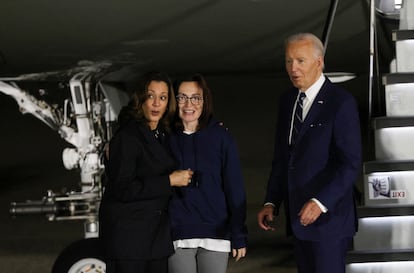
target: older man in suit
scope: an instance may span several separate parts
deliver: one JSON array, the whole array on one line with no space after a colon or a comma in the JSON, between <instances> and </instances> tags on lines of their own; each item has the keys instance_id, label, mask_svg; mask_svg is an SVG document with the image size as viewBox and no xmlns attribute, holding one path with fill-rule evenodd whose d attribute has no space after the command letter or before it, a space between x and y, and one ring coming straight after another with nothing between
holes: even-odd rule
<instances>
[{"instance_id":1,"label":"older man in suit","mask_svg":"<svg viewBox=\"0 0 414 273\"><path fill-rule=\"evenodd\" d=\"M299 273L344 273L346 252L355 233L357 220L353 192L353 186L359 174L361 162L361 145L359 115L354 98L343 89L333 84L323 75L324 61L324 48L321 42L314 34L302 33L291 36L286 40L285 49L286 70L294 87L281 97L274 148L274 157L264 205L257 215L259 226L265 230L274 230L270 224L278 213L280 206L283 202L287 221L287 233L294 236L294 250Z\"/></svg>"}]
</instances>

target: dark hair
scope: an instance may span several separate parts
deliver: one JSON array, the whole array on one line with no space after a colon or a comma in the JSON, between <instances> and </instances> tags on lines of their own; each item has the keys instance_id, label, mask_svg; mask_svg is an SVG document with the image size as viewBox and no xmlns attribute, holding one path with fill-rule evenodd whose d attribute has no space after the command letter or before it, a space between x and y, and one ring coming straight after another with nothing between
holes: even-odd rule
<instances>
[{"instance_id":1,"label":"dark hair","mask_svg":"<svg viewBox=\"0 0 414 273\"><path fill-rule=\"evenodd\" d=\"M212 94L203 76L198 73L178 78L174 84L175 94L177 96L180 85L184 82L196 82L202 91L203 99L203 109L201 114L198 120L198 126L197 130L206 127L213 114L213 103ZM183 125L181 120L178 114L178 107L177 107L175 123L175 128L179 130L184 130Z\"/></svg>"},{"instance_id":2,"label":"dark hair","mask_svg":"<svg viewBox=\"0 0 414 273\"><path fill-rule=\"evenodd\" d=\"M174 93L172 83L169 77L166 73L159 71L152 71L143 75L139 80L137 90L136 88L131 97L131 100L128 106L130 116L135 119L142 122L147 122L142 107L145 102L148 98L148 87L152 81L161 82L167 83L168 91L168 102L167 109L160 121L160 122L166 130L169 130L170 123L174 116L176 109L176 101L174 97Z\"/></svg>"}]
</instances>

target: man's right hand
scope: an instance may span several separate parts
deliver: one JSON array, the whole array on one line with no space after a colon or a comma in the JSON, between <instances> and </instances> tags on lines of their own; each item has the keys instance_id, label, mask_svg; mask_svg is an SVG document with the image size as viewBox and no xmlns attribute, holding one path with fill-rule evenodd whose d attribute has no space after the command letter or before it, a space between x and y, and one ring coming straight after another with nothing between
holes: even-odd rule
<instances>
[{"instance_id":1,"label":"man's right hand","mask_svg":"<svg viewBox=\"0 0 414 273\"><path fill-rule=\"evenodd\" d=\"M257 217L258 223L261 229L268 231L269 230L273 231L276 229L270 225L274 220L274 207L271 205L266 205L258 212Z\"/></svg>"}]
</instances>

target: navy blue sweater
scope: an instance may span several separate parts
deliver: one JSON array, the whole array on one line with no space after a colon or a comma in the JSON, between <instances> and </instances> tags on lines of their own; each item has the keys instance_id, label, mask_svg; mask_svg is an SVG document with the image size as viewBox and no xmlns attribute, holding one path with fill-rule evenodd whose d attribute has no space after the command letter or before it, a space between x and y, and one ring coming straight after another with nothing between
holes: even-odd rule
<instances>
[{"instance_id":1,"label":"navy blue sweater","mask_svg":"<svg viewBox=\"0 0 414 273\"><path fill-rule=\"evenodd\" d=\"M246 199L238 151L234 140L226 128L215 121L211 121L208 126L190 135L180 132L176 132L170 135L170 143L171 149L177 161L177 169L192 169L194 173L192 182L188 187L174 188L174 193L170 205L170 215L174 240L183 239L199 238L226 239L231 241L232 248L241 248L247 246L247 229L245 224L246 216Z\"/></svg>"}]
</instances>

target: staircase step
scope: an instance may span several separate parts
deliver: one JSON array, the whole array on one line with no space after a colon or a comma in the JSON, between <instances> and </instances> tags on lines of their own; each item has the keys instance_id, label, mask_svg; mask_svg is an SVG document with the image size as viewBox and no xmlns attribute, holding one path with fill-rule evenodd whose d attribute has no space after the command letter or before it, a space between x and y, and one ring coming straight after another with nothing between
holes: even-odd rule
<instances>
[{"instance_id":1,"label":"staircase step","mask_svg":"<svg viewBox=\"0 0 414 273\"><path fill-rule=\"evenodd\" d=\"M358 222L359 225L357 234L354 237L353 244L354 242L354 250L363 251L399 251L407 249L414 249L414 238L412 235L412 231L414 228L414 215L407 215L391 216L383 217L386 215L363 217L360 215ZM398 213L403 213L405 211L401 210ZM395 210L393 213L397 213Z\"/></svg>"},{"instance_id":2,"label":"staircase step","mask_svg":"<svg viewBox=\"0 0 414 273\"><path fill-rule=\"evenodd\" d=\"M414 272L414 250L405 250L407 251L395 252L349 252L347 256L347 260L346 273L351 273L410 273Z\"/></svg>"},{"instance_id":3,"label":"staircase step","mask_svg":"<svg viewBox=\"0 0 414 273\"><path fill-rule=\"evenodd\" d=\"M392 34L392 39L394 42L407 40L414 39L414 30L411 30L405 29L403 30L394 30Z\"/></svg>"},{"instance_id":4,"label":"staircase step","mask_svg":"<svg viewBox=\"0 0 414 273\"><path fill-rule=\"evenodd\" d=\"M391 251L358 251L352 250L347 253L347 264L354 263L368 263L383 262L406 261L414 261L414 249L405 249L407 250L395 251L397 250ZM414 262L413 265L414 267Z\"/></svg>"},{"instance_id":5,"label":"staircase step","mask_svg":"<svg viewBox=\"0 0 414 273\"><path fill-rule=\"evenodd\" d=\"M414 205L414 162L412 161L377 161L365 162L363 166L364 176L364 203L366 206L377 207L402 207ZM388 147L394 147L394 150L399 150L390 144Z\"/></svg>"},{"instance_id":6,"label":"staircase step","mask_svg":"<svg viewBox=\"0 0 414 273\"><path fill-rule=\"evenodd\" d=\"M385 86L385 96L386 112L386 116L414 116L414 107L411 106L414 104L414 73L391 73L383 76L382 79L383 83ZM414 51L413 54L414 57Z\"/></svg>"},{"instance_id":7,"label":"staircase step","mask_svg":"<svg viewBox=\"0 0 414 273\"><path fill-rule=\"evenodd\" d=\"M414 161L414 145L412 145L412 141L414 138L414 117L397 117L387 117L375 118L373 121L374 132L375 156L376 160L383 161L387 160L390 161L403 161L410 160Z\"/></svg>"},{"instance_id":8,"label":"staircase step","mask_svg":"<svg viewBox=\"0 0 414 273\"><path fill-rule=\"evenodd\" d=\"M404 73L392 73L386 74L382 76L382 81L384 85L400 84L407 83L407 84L414 83L414 73L408 72Z\"/></svg>"},{"instance_id":9,"label":"staircase step","mask_svg":"<svg viewBox=\"0 0 414 273\"><path fill-rule=\"evenodd\" d=\"M390 117L386 116L388 117L380 117L374 118L372 123L374 131L375 130L376 130L393 127L414 127L414 116L412 117L407 116L399 117L398 116Z\"/></svg>"},{"instance_id":10,"label":"staircase step","mask_svg":"<svg viewBox=\"0 0 414 273\"><path fill-rule=\"evenodd\" d=\"M363 170L364 174L369 175L367 174L382 172L382 173L387 172L409 171L414 170L414 160L383 160L379 161L370 161L364 162L363 166Z\"/></svg>"},{"instance_id":11,"label":"staircase step","mask_svg":"<svg viewBox=\"0 0 414 273\"><path fill-rule=\"evenodd\" d=\"M389 206L386 205L382 206L377 206L373 207L369 206L362 206L357 208L358 217L360 218L373 217L380 217L395 216L414 215L414 206L409 205L407 206Z\"/></svg>"},{"instance_id":12,"label":"staircase step","mask_svg":"<svg viewBox=\"0 0 414 273\"><path fill-rule=\"evenodd\" d=\"M414 72L414 30L397 30L393 32L392 38L395 42L396 58L396 71L400 73L405 72Z\"/></svg>"}]
</instances>

